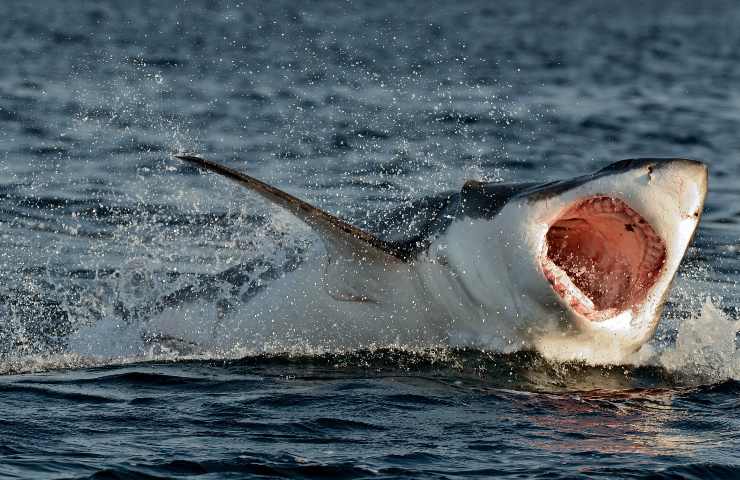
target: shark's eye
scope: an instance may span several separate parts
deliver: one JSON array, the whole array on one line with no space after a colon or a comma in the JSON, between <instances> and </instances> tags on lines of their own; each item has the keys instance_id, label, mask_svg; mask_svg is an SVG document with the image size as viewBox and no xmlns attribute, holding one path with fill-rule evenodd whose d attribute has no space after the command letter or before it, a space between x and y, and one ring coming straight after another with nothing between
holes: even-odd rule
<instances>
[{"instance_id":1,"label":"shark's eye","mask_svg":"<svg viewBox=\"0 0 740 480\"><path fill-rule=\"evenodd\" d=\"M598 196L581 201L567 209L550 227L546 235L546 248L542 260L543 271L555 290L574 310L591 319L598 319L641 303L657 279L665 261L666 251L665 244L649 223L623 201L612 197Z\"/></svg>"}]
</instances>

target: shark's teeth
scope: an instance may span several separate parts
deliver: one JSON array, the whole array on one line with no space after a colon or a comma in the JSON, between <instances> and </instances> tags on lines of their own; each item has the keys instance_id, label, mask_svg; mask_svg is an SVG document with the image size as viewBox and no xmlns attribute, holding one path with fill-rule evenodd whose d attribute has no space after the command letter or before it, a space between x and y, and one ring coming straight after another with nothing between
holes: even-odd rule
<instances>
[{"instance_id":1,"label":"shark's teeth","mask_svg":"<svg viewBox=\"0 0 740 480\"><path fill-rule=\"evenodd\" d=\"M572 205L549 227L541 260L542 271L552 287L566 305L576 312L592 320L602 319L638 305L644 301L648 291L656 282L665 262L666 254L665 243L646 220L621 199L601 195L582 200ZM607 244L613 238L614 245Z\"/></svg>"},{"instance_id":2,"label":"shark's teeth","mask_svg":"<svg viewBox=\"0 0 740 480\"><path fill-rule=\"evenodd\" d=\"M553 287L573 309L583 314L594 311L595 307L592 301L573 283L568 275L554 263L547 258L543 264L543 271L546 277Z\"/></svg>"}]
</instances>

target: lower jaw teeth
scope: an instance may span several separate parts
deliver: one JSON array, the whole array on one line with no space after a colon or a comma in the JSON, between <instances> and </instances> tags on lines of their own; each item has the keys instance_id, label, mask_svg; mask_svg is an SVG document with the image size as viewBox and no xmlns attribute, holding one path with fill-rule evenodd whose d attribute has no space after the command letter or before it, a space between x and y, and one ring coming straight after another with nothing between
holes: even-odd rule
<instances>
[{"instance_id":1,"label":"lower jaw teeth","mask_svg":"<svg viewBox=\"0 0 740 480\"><path fill-rule=\"evenodd\" d=\"M593 311L595 307L593 303L571 280L568 275L553 262L548 259L547 262L547 266L556 280L565 290L564 299L568 304L572 304L571 298L575 300L588 311Z\"/></svg>"}]
</instances>

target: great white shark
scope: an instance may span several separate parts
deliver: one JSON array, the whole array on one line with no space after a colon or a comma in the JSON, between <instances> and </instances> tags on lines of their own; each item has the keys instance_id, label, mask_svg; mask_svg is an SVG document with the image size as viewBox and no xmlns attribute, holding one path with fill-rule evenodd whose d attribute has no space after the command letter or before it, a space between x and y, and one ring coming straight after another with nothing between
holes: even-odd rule
<instances>
[{"instance_id":1,"label":"great white shark","mask_svg":"<svg viewBox=\"0 0 740 480\"><path fill-rule=\"evenodd\" d=\"M505 350L528 348L546 349L563 342L591 352L605 349L615 353L617 360L637 350L654 335L674 278L699 223L707 190L707 167L701 162L685 159L638 158L619 161L593 173L572 178L541 183L491 183L468 180L460 190L421 200L400 214L396 225L374 235L260 180L197 155L175 155L183 161L233 180L295 215L318 233L327 250L319 269L286 283L254 319L243 319L226 329L263 338L292 338L312 346L351 349L385 344L420 345L439 343Z\"/></svg>"}]
</instances>

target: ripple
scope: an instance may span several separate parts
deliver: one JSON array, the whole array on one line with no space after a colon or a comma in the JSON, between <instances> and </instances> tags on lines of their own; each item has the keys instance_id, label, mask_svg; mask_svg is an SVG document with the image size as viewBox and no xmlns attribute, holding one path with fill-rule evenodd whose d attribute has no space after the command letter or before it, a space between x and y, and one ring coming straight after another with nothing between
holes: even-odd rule
<instances>
[{"instance_id":1,"label":"ripple","mask_svg":"<svg viewBox=\"0 0 740 480\"><path fill-rule=\"evenodd\" d=\"M0 384L0 392L9 395L25 397L31 397L75 403L96 404L118 403L122 401L116 398L79 392L65 391L26 385L10 384Z\"/></svg>"}]
</instances>

